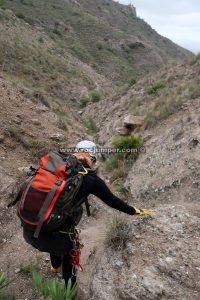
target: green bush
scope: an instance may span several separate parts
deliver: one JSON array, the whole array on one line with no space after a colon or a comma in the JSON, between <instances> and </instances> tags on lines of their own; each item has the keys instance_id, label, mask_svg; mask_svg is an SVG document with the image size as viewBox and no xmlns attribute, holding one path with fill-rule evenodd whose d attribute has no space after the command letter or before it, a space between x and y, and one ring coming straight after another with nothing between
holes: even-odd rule
<instances>
[{"instance_id":1,"label":"green bush","mask_svg":"<svg viewBox=\"0 0 200 300\"><path fill-rule=\"evenodd\" d=\"M134 151L132 153L137 153L133 150L135 149L138 149L143 146L143 138L139 135L129 135L125 136L115 136L112 140L112 145L117 149L121 150L126 149L127 152L124 153L131 154L131 149L132 150ZM129 151L130 149L130 152L127 151Z\"/></svg>"},{"instance_id":2,"label":"green bush","mask_svg":"<svg viewBox=\"0 0 200 300\"><path fill-rule=\"evenodd\" d=\"M66 289L65 284L66 283L62 282L61 282L57 279L56 279L49 281L45 280L43 276L40 274L34 271L32 274L32 278L33 284L37 293L45 299L58 300L73 300L76 294L77 294L78 286L76 283L73 287L72 284L71 279L69 279L68 284Z\"/></svg>"},{"instance_id":3,"label":"green bush","mask_svg":"<svg viewBox=\"0 0 200 300\"><path fill-rule=\"evenodd\" d=\"M147 94L150 95L157 95L159 91L160 90L166 88L166 82L164 81L159 81L155 83L154 84L147 88Z\"/></svg>"},{"instance_id":4,"label":"green bush","mask_svg":"<svg viewBox=\"0 0 200 300\"><path fill-rule=\"evenodd\" d=\"M93 91L91 94L91 98L92 102L97 102L101 100L101 96L100 92L96 91Z\"/></svg>"}]
</instances>

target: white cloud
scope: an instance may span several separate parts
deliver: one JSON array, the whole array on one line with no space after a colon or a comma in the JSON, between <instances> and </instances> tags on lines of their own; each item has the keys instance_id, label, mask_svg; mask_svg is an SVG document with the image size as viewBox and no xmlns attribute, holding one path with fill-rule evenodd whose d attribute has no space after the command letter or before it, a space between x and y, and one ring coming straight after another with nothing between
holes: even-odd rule
<instances>
[{"instance_id":1,"label":"white cloud","mask_svg":"<svg viewBox=\"0 0 200 300\"><path fill-rule=\"evenodd\" d=\"M200 52L200 40L199 36L200 24L200 0L174 0L169 2L165 2L160 0L119 0L120 3L124 4L128 4L132 3L136 7L137 11L137 15L142 18L148 23L159 33L167 37L176 43L188 49L197 53Z\"/></svg>"}]
</instances>

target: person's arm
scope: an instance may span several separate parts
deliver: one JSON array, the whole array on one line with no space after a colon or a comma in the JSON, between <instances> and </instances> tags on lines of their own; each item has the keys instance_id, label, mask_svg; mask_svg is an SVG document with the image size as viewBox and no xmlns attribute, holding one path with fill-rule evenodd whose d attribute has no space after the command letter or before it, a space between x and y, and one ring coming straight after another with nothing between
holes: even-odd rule
<instances>
[{"instance_id":1,"label":"person's arm","mask_svg":"<svg viewBox=\"0 0 200 300\"><path fill-rule=\"evenodd\" d=\"M136 212L135 208L127 204L112 193L103 180L97 176L95 176L95 181L91 193L102 200L105 203L111 207L127 214L132 215L136 214Z\"/></svg>"}]
</instances>

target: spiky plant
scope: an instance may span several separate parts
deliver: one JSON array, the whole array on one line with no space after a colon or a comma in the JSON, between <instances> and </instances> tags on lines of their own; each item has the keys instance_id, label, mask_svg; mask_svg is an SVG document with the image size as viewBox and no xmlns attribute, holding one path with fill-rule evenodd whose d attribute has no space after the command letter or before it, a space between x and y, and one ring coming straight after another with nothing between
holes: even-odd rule
<instances>
[{"instance_id":1,"label":"spiky plant","mask_svg":"<svg viewBox=\"0 0 200 300\"><path fill-rule=\"evenodd\" d=\"M72 283L70 278L68 282L67 288L66 288L64 283L56 279L50 280L51 281L45 280L45 279L41 274L36 272L37 271L33 271L32 276L32 278L33 284L37 293L45 299L58 300L70 300L74 299L78 289L78 285L76 284L72 286Z\"/></svg>"}]
</instances>

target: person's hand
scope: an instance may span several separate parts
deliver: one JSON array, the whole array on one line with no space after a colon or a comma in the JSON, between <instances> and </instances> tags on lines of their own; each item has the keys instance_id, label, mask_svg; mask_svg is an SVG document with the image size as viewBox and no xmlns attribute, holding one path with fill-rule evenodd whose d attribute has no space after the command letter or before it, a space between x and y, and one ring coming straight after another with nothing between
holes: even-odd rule
<instances>
[{"instance_id":1,"label":"person's hand","mask_svg":"<svg viewBox=\"0 0 200 300\"><path fill-rule=\"evenodd\" d=\"M152 210L144 209L139 209L134 207L135 210L135 214L141 216L150 215L153 211Z\"/></svg>"}]
</instances>

